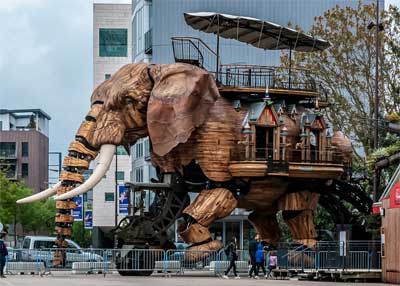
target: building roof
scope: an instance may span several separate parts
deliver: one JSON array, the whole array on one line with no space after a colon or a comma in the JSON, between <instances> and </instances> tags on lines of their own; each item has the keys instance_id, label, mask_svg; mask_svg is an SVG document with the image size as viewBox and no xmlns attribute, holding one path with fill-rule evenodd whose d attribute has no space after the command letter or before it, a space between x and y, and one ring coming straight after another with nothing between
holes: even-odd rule
<instances>
[{"instance_id":1,"label":"building roof","mask_svg":"<svg viewBox=\"0 0 400 286\"><path fill-rule=\"evenodd\" d=\"M49 120L51 120L51 117L46 113L40 109L15 109L11 110L5 109L0 109L0 114L12 114L17 118L21 117L25 117L25 115L18 115L18 113L30 113L28 112L34 113L38 113L44 117Z\"/></svg>"}]
</instances>

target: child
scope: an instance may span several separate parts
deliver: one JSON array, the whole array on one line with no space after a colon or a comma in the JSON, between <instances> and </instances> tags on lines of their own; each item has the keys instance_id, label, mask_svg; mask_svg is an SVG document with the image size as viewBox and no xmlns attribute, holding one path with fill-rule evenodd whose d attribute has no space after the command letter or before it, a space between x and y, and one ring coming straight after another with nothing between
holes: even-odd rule
<instances>
[{"instance_id":1,"label":"child","mask_svg":"<svg viewBox=\"0 0 400 286\"><path fill-rule=\"evenodd\" d=\"M261 267L263 271L265 279L266 277L267 279L267 275L264 264L265 264L264 254L263 247L262 243L260 242L257 247L256 256L256 274L255 278L257 279L259 278L258 275L260 268Z\"/></svg>"},{"instance_id":2,"label":"child","mask_svg":"<svg viewBox=\"0 0 400 286\"><path fill-rule=\"evenodd\" d=\"M277 263L278 261L277 256L275 251L271 251L269 258L269 262L268 264L269 274L267 275L272 277L272 270L277 268Z\"/></svg>"}]
</instances>

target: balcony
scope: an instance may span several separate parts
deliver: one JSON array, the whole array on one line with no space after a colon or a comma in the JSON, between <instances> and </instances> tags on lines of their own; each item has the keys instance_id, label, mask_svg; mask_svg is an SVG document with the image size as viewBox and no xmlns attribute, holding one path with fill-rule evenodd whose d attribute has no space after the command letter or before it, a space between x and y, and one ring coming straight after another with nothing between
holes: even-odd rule
<instances>
[{"instance_id":1,"label":"balcony","mask_svg":"<svg viewBox=\"0 0 400 286\"><path fill-rule=\"evenodd\" d=\"M0 150L0 160L16 160L17 158L17 153L15 149L13 150Z\"/></svg>"},{"instance_id":2,"label":"balcony","mask_svg":"<svg viewBox=\"0 0 400 286\"><path fill-rule=\"evenodd\" d=\"M145 34L145 54L147 54L151 55L152 53L152 29L148 30Z\"/></svg>"},{"instance_id":3,"label":"balcony","mask_svg":"<svg viewBox=\"0 0 400 286\"><path fill-rule=\"evenodd\" d=\"M322 87L321 83L315 79L311 70L296 68L275 67L254 65L224 64L220 64L220 57L206 44L201 39L193 37L172 37L172 44L175 62L182 62L195 65L205 69L214 75L219 86L220 92L237 92L264 93L267 88L272 93L287 93L290 89L290 94L301 95L308 97L316 97L322 94L326 94ZM326 98L322 101L326 102Z\"/></svg>"},{"instance_id":4,"label":"balcony","mask_svg":"<svg viewBox=\"0 0 400 286\"><path fill-rule=\"evenodd\" d=\"M244 147L235 150L231 150L229 170L233 177L262 177L267 175L276 176L315 178L338 178L345 172L345 167L343 164L343 155L332 150L324 151L285 149L284 148L276 149L259 148L253 151ZM280 160L276 160L271 158L276 157L278 152Z\"/></svg>"}]
</instances>

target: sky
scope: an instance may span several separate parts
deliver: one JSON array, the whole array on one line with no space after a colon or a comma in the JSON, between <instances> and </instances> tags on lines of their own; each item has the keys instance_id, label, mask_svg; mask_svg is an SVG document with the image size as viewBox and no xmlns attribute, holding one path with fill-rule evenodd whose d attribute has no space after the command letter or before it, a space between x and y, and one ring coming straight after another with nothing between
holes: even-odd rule
<instances>
[{"instance_id":1,"label":"sky","mask_svg":"<svg viewBox=\"0 0 400 286\"><path fill-rule=\"evenodd\" d=\"M40 108L52 117L50 124L50 151L54 151L66 153L68 144L74 139L74 134L89 109L90 96L93 89L92 36L93 0L0 0L0 109L19 109ZM95 3L130 3L130 0L96 0ZM386 5L392 4L400 7L400 0L386 0Z\"/></svg>"}]
</instances>

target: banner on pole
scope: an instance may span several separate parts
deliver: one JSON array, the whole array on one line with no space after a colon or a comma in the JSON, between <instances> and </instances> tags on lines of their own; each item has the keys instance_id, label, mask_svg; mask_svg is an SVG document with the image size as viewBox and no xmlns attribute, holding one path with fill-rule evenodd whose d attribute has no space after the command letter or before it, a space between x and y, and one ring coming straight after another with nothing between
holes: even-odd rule
<instances>
[{"instance_id":1,"label":"banner on pole","mask_svg":"<svg viewBox=\"0 0 400 286\"><path fill-rule=\"evenodd\" d=\"M124 186L119 186L119 214L127 215L128 214L129 200L129 189Z\"/></svg>"},{"instance_id":2,"label":"banner on pole","mask_svg":"<svg viewBox=\"0 0 400 286\"><path fill-rule=\"evenodd\" d=\"M93 227L93 214L92 210L85 210L84 224L84 228L87 229L92 229Z\"/></svg>"},{"instance_id":3,"label":"banner on pole","mask_svg":"<svg viewBox=\"0 0 400 286\"><path fill-rule=\"evenodd\" d=\"M83 214L82 213L82 205L83 203L82 196L78 196L73 199L76 204L77 205L75 209L72 210L72 215L74 219L74 221L82 221Z\"/></svg>"}]
</instances>

